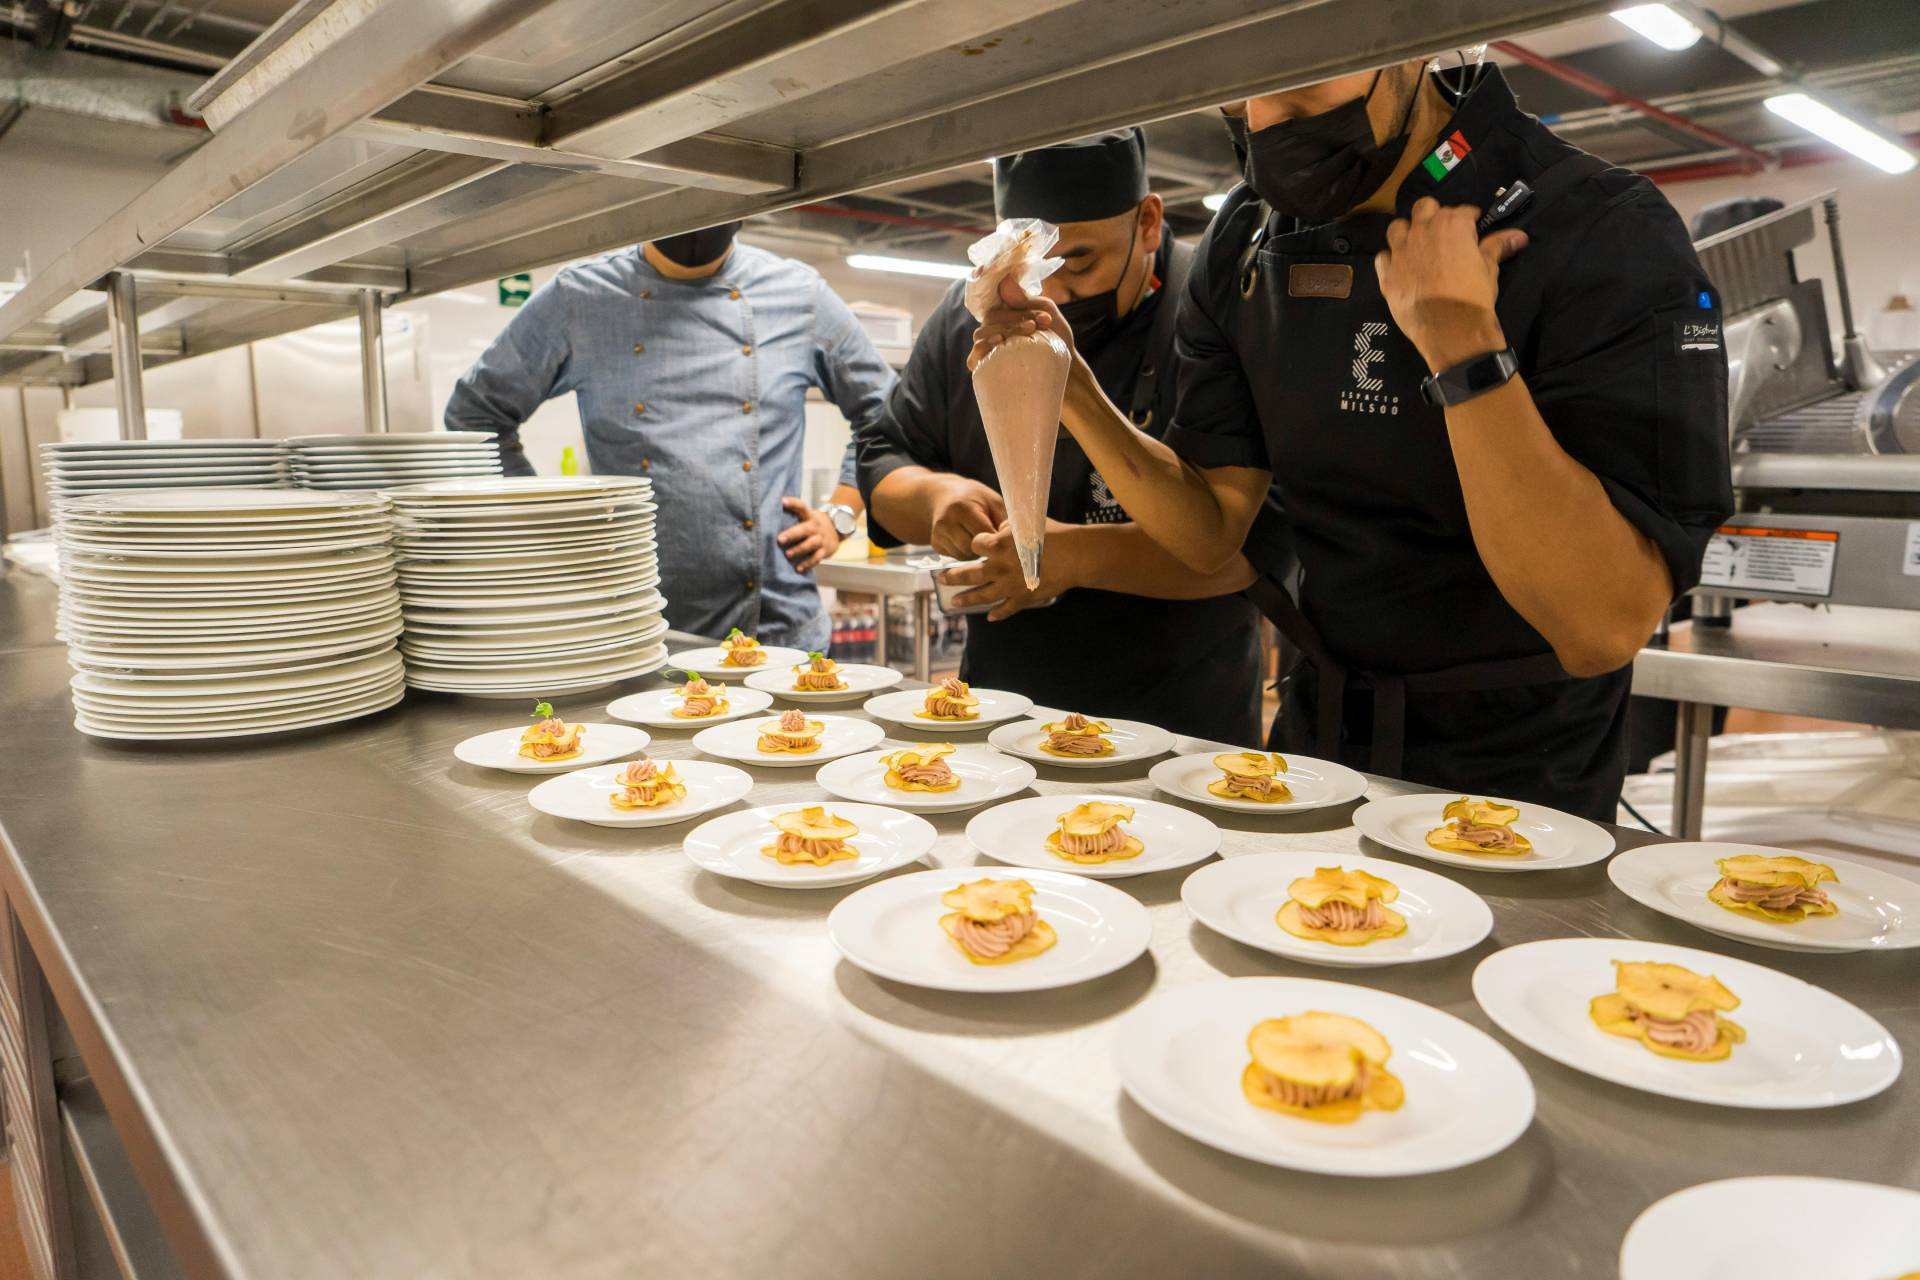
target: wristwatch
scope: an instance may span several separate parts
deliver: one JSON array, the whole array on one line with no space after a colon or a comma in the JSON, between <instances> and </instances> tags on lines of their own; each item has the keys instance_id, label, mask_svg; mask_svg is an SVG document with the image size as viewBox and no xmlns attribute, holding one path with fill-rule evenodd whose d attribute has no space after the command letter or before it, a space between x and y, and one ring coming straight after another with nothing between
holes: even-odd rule
<instances>
[{"instance_id":1,"label":"wristwatch","mask_svg":"<svg viewBox=\"0 0 1920 1280\"><path fill-rule=\"evenodd\" d=\"M1440 407L1456 406L1503 385L1513 377L1518 370L1517 357L1510 347L1473 358L1431 375L1421 382L1422 397L1430 404Z\"/></svg>"},{"instance_id":2,"label":"wristwatch","mask_svg":"<svg viewBox=\"0 0 1920 1280\"><path fill-rule=\"evenodd\" d=\"M840 503L831 503L821 509L827 515L836 531L843 538L851 536L857 527L857 515L850 506Z\"/></svg>"}]
</instances>

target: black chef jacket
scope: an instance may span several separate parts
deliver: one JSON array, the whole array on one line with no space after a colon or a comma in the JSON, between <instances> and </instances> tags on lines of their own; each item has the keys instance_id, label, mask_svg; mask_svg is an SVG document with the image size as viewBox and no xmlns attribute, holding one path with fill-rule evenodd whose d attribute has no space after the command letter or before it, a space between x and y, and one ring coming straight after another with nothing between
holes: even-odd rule
<instances>
[{"instance_id":1,"label":"black chef jacket","mask_svg":"<svg viewBox=\"0 0 1920 1280\"><path fill-rule=\"evenodd\" d=\"M984 686L1016 691L1057 707L1148 721L1182 733L1243 745L1260 742L1258 614L1241 595L1178 602L1088 589L1073 589L1048 608L1029 609L1000 622L970 616L961 677ZM870 508L873 487L886 475L908 464L958 474L998 489L999 484L966 363L977 324L964 305L962 285L956 285L928 319L884 410L857 438L860 489ZM1172 353L1148 351L1158 308L1178 303L1162 288L1126 316L1109 342L1087 360L1105 392L1125 410L1131 407L1136 379L1146 362L1168 365ZM1077 443L1063 430L1056 445L1047 515L1068 524L1120 521L1127 519ZM1143 429L1159 435L1171 413L1174 377L1157 377ZM1192 252L1167 238L1155 262L1158 279L1168 280L1175 251L1186 259ZM1285 544L1276 514L1262 516L1261 538ZM900 543L869 514L869 534L883 546Z\"/></svg>"},{"instance_id":2,"label":"black chef jacket","mask_svg":"<svg viewBox=\"0 0 1920 1280\"><path fill-rule=\"evenodd\" d=\"M1169 445L1196 465L1270 468L1290 518L1301 571L1298 606L1348 680L1339 743L1318 743L1313 724L1322 674L1307 664L1289 683L1275 742L1372 764L1383 689L1405 699L1399 772L1417 782L1551 803L1594 817L1612 818L1623 775L1628 669L1593 679L1566 679L1544 638L1505 602L1473 544L1443 416L1420 396L1425 364L1391 319L1373 268L1389 218L1361 214L1309 229L1272 217L1244 186L1231 195L1201 244L1178 326L1179 392ZM1597 476L1617 510L1658 547L1678 593L1695 585L1706 540L1731 510L1726 413L1726 366L1717 301L1679 217L1647 179L1592 161L1518 108L1498 69L1486 69L1439 135L1452 143L1410 174L1397 195L1401 217L1421 197L1488 208L1500 189L1522 178L1543 194L1499 226L1526 229L1530 244L1501 267L1497 313L1536 406L1560 445ZM1550 671L1527 685L1435 689L1464 666L1522 659ZM1542 176L1572 157L1557 181Z\"/></svg>"}]
</instances>

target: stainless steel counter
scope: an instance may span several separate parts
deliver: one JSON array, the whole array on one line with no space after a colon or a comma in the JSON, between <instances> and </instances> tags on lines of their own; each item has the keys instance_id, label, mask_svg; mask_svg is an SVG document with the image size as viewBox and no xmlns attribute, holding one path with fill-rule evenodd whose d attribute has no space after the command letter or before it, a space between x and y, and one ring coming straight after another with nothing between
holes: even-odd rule
<instances>
[{"instance_id":1,"label":"stainless steel counter","mask_svg":"<svg viewBox=\"0 0 1920 1280\"><path fill-rule=\"evenodd\" d=\"M1625 1226L1656 1197L1701 1180L1754 1172L1823 1173L1920 1187L1920 1152L1909 1138L1920 1090L1912 1075L1878 1098L1834 1111L1776 1115L1694 1107L1605 1085L1516 1049L1539 1088L1535 1125L1506 1153L1454 1174L1369 1183L1280 1172L1221 1154L1169 1131L1122 1098L1110 1057L1114 1021L1154 990L1231 974L1333 975L1238 946L1191 922L1177 898L1181 872L1122 881L1154 914L1151 955L1095 984L1010 999L933 993L875 980L837 959L822 924L846 890L785 893L697 873L676 851L683 828L622 832L545 819L524 804L532 779L459 766L449 751L465 735L517 719L519 707L418 697L371 720L274 742L152 751L89 741L72 732L62 650L0 637L0 727L12 749L0 779L6 894L74 1031L97 1088L190 1274L271 1278L418 1277L877 1276L1609 1277ZM1898 956L1810 957L1755 950L1689 930L1623 899L1598 867L1540 875L1453 873L1493 903L1496 935L1475 952L1438 963L1347 975L1488 1025L1469 994L1472 966L1495 946L1560 935L1627 935L1703 946L1797 973L1863 1005L1912 1048L1920 1039L1914 960ZM1268 848L1357 849L1345 808L1283 820L1217 813L1227 857ZM1043 772L1042 792L1101 787L1147 796L1143 768ZM0 619L42 629L51 590L19 577L0 582ZM817 793L806 770L757 770L756 802L794 802ZM938 817L937 864L966 865L962 814ZM663 733L654 754L688 756L687 734ZM596 710L600 696L561 704L574 716Z\"/></svg>"},{"instance_id":2,"label":"stainless steel counter","mask_svg":"<svg viewBox=\"0 0 1920 1280\"><path fill-rule=\"evenodd\" d=\"M876 639L876 662L881 665L889 663L886 601L893 595L911 597L914 653L911 671L916 680L928 681L931 673L931 608L936 589L931 570L912 566L908 561L933 554L925 549L912 552L897 548L880 559L831 559L821 562L814 571L819 585L839 590L877 595L880 603L881 617Z\"/></svg>"},{"instance_id":3,"label":"stainless steel counter","mask_svg":"<svg viewBox=\"0 0 1920 1280\"><path fill-rule=\"evenodd\" d=\"M1920 614L1904 611L1840 606L1815 608L1783 603L1756 603L1735 611L1729 625L1704 625L1698 620L1675 624L1666 644L1642 648L1633 665L1633 693L1679 703L1672 831L1696 839L1702 828L1707 754L1712 708L1722 706L1865 723L1888 728L1920 728Z\"/></svg>"}]
</instances>

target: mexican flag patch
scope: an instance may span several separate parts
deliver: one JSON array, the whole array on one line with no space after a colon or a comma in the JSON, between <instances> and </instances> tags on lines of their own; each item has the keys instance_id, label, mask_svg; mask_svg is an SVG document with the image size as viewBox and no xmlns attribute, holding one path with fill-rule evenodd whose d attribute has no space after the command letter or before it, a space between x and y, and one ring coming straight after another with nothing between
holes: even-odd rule
<instances>
[{"instance_id":1,"label":"mexican flag patch","mask_svg":"<svg viewBox=\"0 0 1920 1280\"><path fill-rule=\"evenodd\" d=\"M1424 169L1436 181L1443 179L1450 172L1469 154L1471 149L1461 133L1456 130L1441 142L1431 154L1422 161Z\"/></svg>"}]
</instances>

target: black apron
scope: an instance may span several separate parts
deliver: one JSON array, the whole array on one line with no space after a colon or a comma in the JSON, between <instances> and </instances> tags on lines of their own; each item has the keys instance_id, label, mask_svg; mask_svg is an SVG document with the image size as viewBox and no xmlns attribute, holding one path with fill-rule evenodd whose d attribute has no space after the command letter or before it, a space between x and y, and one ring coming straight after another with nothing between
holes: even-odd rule
<instances>
[{"instance_id":1,"label":"black apron","mask_svg":"<svg viewBox=\"0 0 1920 1280\"><path fill-rule=\"evenodd\" d=\"M1167 601L1081 588L1064 593L1054 604L993 623L970 617L961 675L971 683L1023 693L1053 707L1145 721L1184 734L1236 745L1251 745L1259 741L1260 654L1255 622L1237 594L1207 600ZM1133 423L1152 435L1165 429L1155 418L1164 367L1173 360L1174 321L1192 262L1192 250L1176 244L1165 256L1164 279L1150 323L1130 338L1145 344L1136 362L1128 349L1105 348L1090 362L1117 403L1126 405ZM1048 500L1048 514L1074 522L1087 504L1094 468L1079 445L1063 428L1057 442ZM1123 365L1135 368L1129 388L1116 375ZM1125 518L1116 506L1109 517Z\"/></svg>"},{"instance_id":2,"label":"black apron","mask_svg":"<svg viewBox=\"0 0 1920 1280\"><path fill-rule=\"evenodd\" d=\"M1450 789L1549 803L1578 814L1612 820L1620 788L1623 740L1617 726L1596 744L1591 725L1616 717L1617 693L1607 681L1574 681L1532 628L1493 628L1488 640L1500 657L1432 664L1430 654L1461 646L1409 644L1406 619L1383 619L1364 590L1316 598L1312 579L1300 582L1305 611L1281 584L1264 578L1247 592L1301 656L1283 682L1282 706L1268 739L1271 749L1319 754L1380 774ZM1264 422L1285 424L1279 441L1269 428L1269 449L1277 478L1325 476L1352 487L1356 501L1370 485L1381 495L1343 528L1296 527L1296 537L1365 540L1367 519L1409 518L1431 527L1447 558L1394 566L1395 573L1462 572L1459 547L1485 575L1472 548L1443 413L1417 393L1427 366L1393 323L1373 264L1390 218L1381 214L1287 235L1271 235L1272 218L1257 231L1239 260L1241 300L1232 337ZM1583 155L1541 173L1529 213L1605 164ZM1440 617L1415 622L1437 630L1456 620ZM1327 636L1308 619L1309 610L1333 630Z\"/></svg>"}]
</instances>

